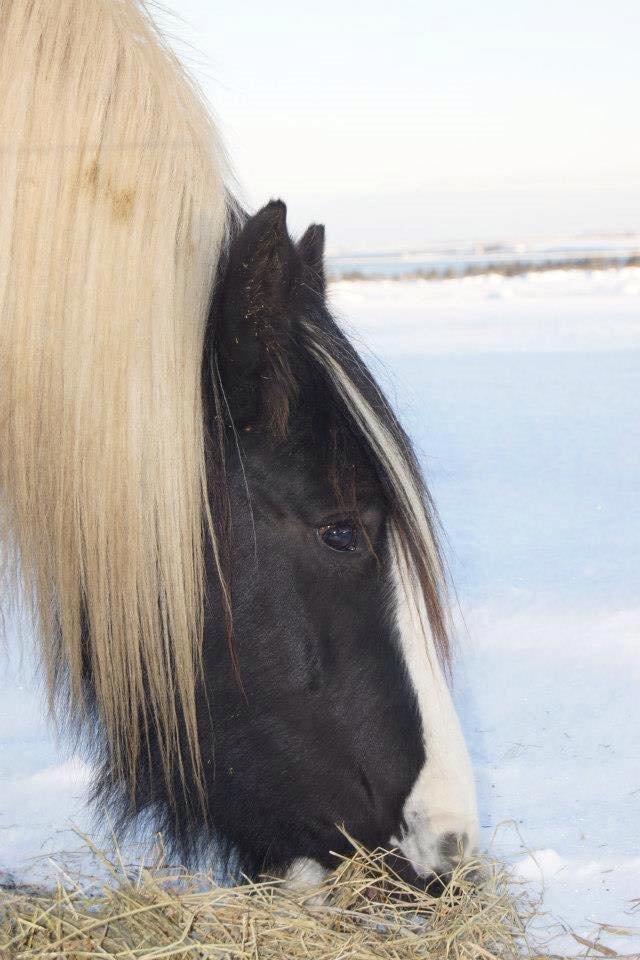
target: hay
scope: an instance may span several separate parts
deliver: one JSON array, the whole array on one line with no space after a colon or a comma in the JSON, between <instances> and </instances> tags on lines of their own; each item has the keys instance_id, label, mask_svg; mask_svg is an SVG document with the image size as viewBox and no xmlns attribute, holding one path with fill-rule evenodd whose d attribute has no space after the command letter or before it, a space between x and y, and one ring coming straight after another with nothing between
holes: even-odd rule
<instances>
[{"instance_id":1,"label":"hay","mask_svg":"<svg viewBox=\"0 0 640 960\"><path fill-rule=\"evenodd\" d=\"M471 862L459 868L439 899L411 888L390 871L381 852L370 853L358 847L320 887L295 892L275 880L229 888L217 886L209 877L157 868L138 868L135 874L110 864L111 880L97 889L64 882L54 892L32 891L0 892L0 956L5 960L35 958L160 960L164 958L220 958L242 960L413 960L499 960L534 956L527 937L527 926L535 911L527 897L515 894L507 873L489 862Z\"/></svg>"}]
</instances>

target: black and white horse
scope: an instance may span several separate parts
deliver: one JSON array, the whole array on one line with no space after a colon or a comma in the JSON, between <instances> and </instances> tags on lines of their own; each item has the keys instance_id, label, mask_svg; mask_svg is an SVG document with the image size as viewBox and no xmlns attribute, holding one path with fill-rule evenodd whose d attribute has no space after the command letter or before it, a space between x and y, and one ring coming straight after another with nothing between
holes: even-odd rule
<instances>
[{"instance_id":1,"label":"black and white horse","mask_svg":"<svg viewBox=\"0 0 640 960\"><path fill-rule=\"evenodd\" d=\"M10 148L0 150L0 570L20 579L31 609L49 700L63 723L89 734L101 764L95 799L122 827L143 822L161 829L184 862L206 861L215 850L229 851L251 877L263 871L316 877L350 848L341 827L364 845L396 848L413 880L443 873L477 841L474 789L465 747L447 685L448 646L445 589L430 503L408 440L370 374L332 318L325 302L322 227L311 227L296 245L287 235L285 206L275 201L249 219L230 198L224 151L206 103L158 32L144 0L1 0L0 16L0 130L10 131Z\"/></svg>"},{"instance_id":2,"label":"black and white horse","mask_svg":"<svg viewBox=\"0 0 640 960\"><path fill-rule=\"evenodd\" d=\"M184 862L202 861L215 849L231 853L249 877L265 872L316 881L350 848L341 828L366 846L396 849L400 872L417 884L449 873L455 861L477 843L475 792L468 756L447 684L448 651L443 583L430 502L408 440L371 375L330 314L326 300L323 261L324 229L314 224L296 244L288 236L285 204L274 200L252 218L241 217L221 266L213 303L203 365L206 426L213 444L222 438L225 462L212 461L209 483L211 506L222 519L216 557L209 555L202 666L197 689L198 732L206 803L199 804L196 773L186 763L170 785L154 761L153 732L132 792L106 763L97 793L101 803L116 802L123 826L145 820L160 828ZM232 613L225 617L217 564L228 574Z\"/></svg>"}]
</instances>

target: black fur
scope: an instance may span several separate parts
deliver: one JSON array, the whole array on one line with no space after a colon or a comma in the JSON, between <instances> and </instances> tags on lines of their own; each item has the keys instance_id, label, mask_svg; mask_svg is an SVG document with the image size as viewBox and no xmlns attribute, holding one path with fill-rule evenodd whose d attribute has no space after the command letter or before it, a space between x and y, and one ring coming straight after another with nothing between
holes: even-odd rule
<instances>
[{"instance_id":1,"label":"black fur","mask_svg":"<svg viewBox=\"0 0 640 960\"><path fill-rule=\"evenodd\" d=\"M112 780L106 766L97 793L102 803L116 804L122 826L147 816L185 863L203 862L215 847L235 856L246 874L281 873L298 857L310 857L330 867L334 854L349 851L339 825L367 846L385 845L399 831L403 805L424 762L423 736L416 703L399 651L390 592L389 522L403 532L403 517L393 485L311 347L311 339L321 343L335 357L405 452L409 468L419 480L409 443L359 357L329 315L324 298L323 227L312 226L296 246L287 235L285 205L276 200L238 228L216 288L202 377L210 436L209 457L211 502L232 604L226 610L211 552L206 563L208 588L198 712L206 797L205 811L188 761L174 779L174 802L154 758L153 730L133 793ZM337 553L323 542L319 531L337 521L349 521L356 528L356 550ZM404 530L411 553L410 531Z\"/></svg>"}]
</instances>

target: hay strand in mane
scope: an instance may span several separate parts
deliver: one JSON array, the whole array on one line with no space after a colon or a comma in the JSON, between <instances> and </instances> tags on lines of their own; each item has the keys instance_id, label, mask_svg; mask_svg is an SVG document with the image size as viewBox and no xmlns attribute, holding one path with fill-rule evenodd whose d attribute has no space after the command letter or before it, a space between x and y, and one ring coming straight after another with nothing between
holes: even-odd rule
<instances>
[{"instance_id":1,"label":"hay strand in mane","mask_svg":"<svg viewBox=\"0 0 640 960\"><path fill-rule=\"evenodd\" d=\"M166 771L180 763L185 742L197 757L194 681L201 629L205 484L200 371L209 298L227 220L223 156L214 128L199 95L161 39L142 0L2 0L0 15L0 494L2 546L14 571L18 566L36 617L51 701L64 686L71 719L87 717L86 689L88 677L113 767L131 786L148 724L156 728Z\"/></svg>"}]
</instances>

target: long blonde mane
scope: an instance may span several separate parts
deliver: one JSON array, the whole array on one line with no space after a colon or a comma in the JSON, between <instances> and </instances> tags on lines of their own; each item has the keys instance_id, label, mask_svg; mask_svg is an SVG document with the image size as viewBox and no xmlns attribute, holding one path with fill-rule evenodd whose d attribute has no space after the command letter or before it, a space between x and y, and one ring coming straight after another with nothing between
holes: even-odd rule
<instances>
[{"instance_id":1,"label":"long blonde mane","mask_svg":"<svg viewBox=\"0 0 640 960\"><path fill-rule=\"evenodd\" d=\"M83 679L89 673L111 763L131 784L149 724L156 728L166 770L176 769L186 742L197 753L194 685L202 623L206 501L200 373L208 303L227 218L223 155L212 123L199 95L161 39L142 0L0 0L0 533L9 568L18 569L33 605L52 701L64 676L71 716L80 719L86 710Z\"/></svg>"}]
</instances>

